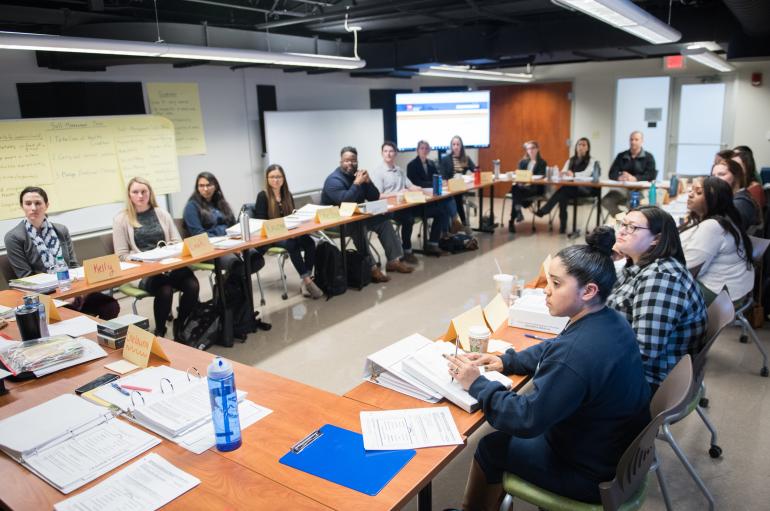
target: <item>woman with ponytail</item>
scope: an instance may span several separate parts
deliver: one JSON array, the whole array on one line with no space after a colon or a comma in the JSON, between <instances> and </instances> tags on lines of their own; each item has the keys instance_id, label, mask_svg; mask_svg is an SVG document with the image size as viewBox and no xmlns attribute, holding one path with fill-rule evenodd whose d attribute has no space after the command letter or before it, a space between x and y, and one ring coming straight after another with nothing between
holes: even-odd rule
<instances>
[{"instance_id":1,"label":"woman with ponytail","mask_svg":"<svg viewBox=\"0 0 770 511\"><path fill-rule=\"evenodd\" d=\"M648 423L650 390L645 378L635 335L625 318L604 304L616 280L611 254L615 239L612 228L600 227L586 237L587 244L565 247L550 261L549 283L545 290L547 307L552 315L570 317L568 324L559 336L519 352L509 348L503 356L473 353L449 359L449 373L479 401L488 423L498 430L481 439L475 454L464 496L463 510L497 510L503 495L501 481L503 472L512 473L542 488L573 499L593 503L600 502L598 484L613 479L618 461L629 444ZM533 391L522 396L480 375L479 366L505 373L532 376Z\"/></svg>"}]
</instances>

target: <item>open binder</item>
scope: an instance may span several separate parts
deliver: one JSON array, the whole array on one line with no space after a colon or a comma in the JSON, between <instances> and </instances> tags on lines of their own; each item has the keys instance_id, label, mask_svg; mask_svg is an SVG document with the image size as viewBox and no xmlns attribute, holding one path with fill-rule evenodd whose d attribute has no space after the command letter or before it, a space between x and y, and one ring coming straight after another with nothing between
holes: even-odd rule
<instances>
[{"instance_id":1,"label":"open binder","mask_svg":"<svg viewBox=\"0 0 770 511\"><path fill-rule=\"evenodd\" d=\"M71 394L65 394L0 421L0 448L11 457L61 492L67 494L115 468L161 442L157 438L115 417L112 412Z\"/></svg>"}]
</instances>

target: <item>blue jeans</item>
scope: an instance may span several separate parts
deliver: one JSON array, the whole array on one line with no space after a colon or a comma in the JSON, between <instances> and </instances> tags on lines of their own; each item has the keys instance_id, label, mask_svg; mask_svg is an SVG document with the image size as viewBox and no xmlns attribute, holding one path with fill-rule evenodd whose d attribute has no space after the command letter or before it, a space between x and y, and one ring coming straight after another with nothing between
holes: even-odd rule
<instances>
[{"instance_id":1,"label":"blue jeans","mask_svg":"<svg viewBox=\"0 0 770 511\"><path fill-rule=\"evenodd\" d=\"M309 277L312 273L314 265L315 252L316 248L315 242L311 236L307 235L303 235L296 238L292 238L275 243L275 246L283 248L287 250L291 261L294 267L301 278Z\"/></svg>"},{"instance_id":2,"label":"blue jeans","mask_svg":"<svg viewBox=\"0 0 770 511\"><path fill-rule=\"evenodd\" d=\"M445 203L451 201L442 201L427 204L422 207L417 206L401 210L394 213L394 219L401 224L401 230L402 246L405 252L411 252L412 248L411 240L414 222L416 216L422 216L425 222L428 218L433 218L428 240L430 243L437 244L442 234L449 230L449 213Z\"/></svg>"}]
</instances>

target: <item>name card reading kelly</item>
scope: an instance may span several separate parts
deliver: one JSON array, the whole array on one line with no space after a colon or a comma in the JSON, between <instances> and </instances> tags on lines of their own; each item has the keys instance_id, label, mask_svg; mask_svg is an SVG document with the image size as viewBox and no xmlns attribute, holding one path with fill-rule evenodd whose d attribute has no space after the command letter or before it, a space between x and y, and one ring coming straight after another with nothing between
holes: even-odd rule
<instances>
[{"instance_id":1,"label":"name card reading kelly","mask_svg":"<svg viewBox=\"0 0 770 511\"><path fill-rule=\"evenodd\" d=\"M360 209L358 208L358 204L354 202L342 202L339 208L339 213L341 217L350 217L356 213L360 213Z\"/></svg>"},{"instance_id":2,"label":"name card reading kelly","mask_svg":"<svg viewBox=\"0 0 770 511\"><path fill-rule=\"evenodd\" d=\"M425 203L426 199L425 195L422 191L416 192L418 191L405 191L403 195L405 202L410 204Z\"/></svg>"},{"instance_id":3,"label":"name card reading kelly","mask_svg":"<svg viewBox=\"0 0 770 511\"><path fill-rule=\"evenodd\" d=\"M182 253L182 257L187 256L196 257L204 255L213 251L214 248L210 241L207 233L201 233L201 234L189 237L183 240L184 243Z\"/></svg>"},{"instance_id":4,"label":"name card reading kelly","mask_svg":"<svg viewBox=\"0 0 770 511\"><path fill-rule=\"evenodd\" d=\"M463 178L459 177L457 178L453 178L447 181L449 192L455 192L466 191L467 187Z\"/></svg>"},{"instance_id":5,"label":"name card reading kelly","mask_svg":"<svg viewBox=\"0 0 770 511\"><path fill-rule=\"evenodd\" d=\"M526 170L517 170L515 174L515 179L513 179L517 182L531 182L532 180L532 175L533 175L532 171Z\"/></svg>"},{"instance_id":6,"label":"name card reading kelly","mask_svg":"<svg viewBox=\"0 0 770 511\"><path fill-rule=\"evenodd\" d=\"M331 207L319 209L317 210L315 219L316 223L332 222L340 219L340 208L336 206L331 206Z\"/></svg>"},{"instance_id":7,"label":"name card reading kelly","mask_svg":"<svg viewBox=\"0 0 770 511\"><path fill-rule=\"evenodd\" d=\"M119 258L116 254L112 254L85 260L83 263L85 279L88 284L93 284L116 277L121 271Z\"/></svg>"},{"instance_id":8,"label":"name card reading kelly","mask_svg":"<svg viewBox=\"0 0 770 511\"><path fill-rule=\"evenodd\" d=\"M262 225L261 232L262 237L269 238L275 237L284 234L289 231L283 217L264 221Z\"/></svg>"},{"instance_id":9,"label":"name card reading kelly","mask_svg":"<svg viewBox=\"0 0 770 511\"><path fill-rule=\"evenodd\" d=\"M123 350L123 358L140 367L147 367L150 354L152 353L166 361L170 361L161 346L156 336L149 332L140 328L135 325L129 325Z\"/></svg>"}]
</instances>

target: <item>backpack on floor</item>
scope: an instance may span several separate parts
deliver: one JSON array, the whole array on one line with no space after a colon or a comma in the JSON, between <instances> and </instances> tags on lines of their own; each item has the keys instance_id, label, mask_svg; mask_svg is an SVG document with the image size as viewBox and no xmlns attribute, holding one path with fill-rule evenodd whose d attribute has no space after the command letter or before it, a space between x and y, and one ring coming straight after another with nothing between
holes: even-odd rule
<instances>
[{"instance_id":1,"label":"backpack on floor","mask_svg":"<svg viewBox=\"0 0 770 511\"><path fill-rule=\"evenodd\" d=\"M316 248L314 278L315 284L326 294L328 298L345 293L347 286L347 280L344 273L342 255L339 249L331 243L325 242L320 242Z\"/></svg>"},{"instance_id":2,"label":"backpack on floor","mask_svg":"<svg viewBox=\"0 0 770 511\"><path fill-rule=\"evenodd\" d=\"M221 324L220 311L214 300L208 300L208 301L197 304L188 316L183 325L178 333L178 341L189 346L196 347L203 345L207 345L214 341L218 340L221 334Z\"/></svg>"},{"instance_id":3,"label":"backpack on floor","mask_svg":"<svg viewBox=\"0 0 770 511\"><path fill-rule=\"evenodd\" d=\"M355 250L348 249L346 253L347 271L347 283L348 287L352 287L360 290L371 282L371 269L368 265L365 257Z\"/></svg>"},{"instance_id":4,"label":"backpack on floor","mask_svg":"<svg viewBox=\"0 0 770 511\"><path fill-rule=\"evenodd\" d=\"M439 240L439 246L442 250L454 253L473 250L478 250L478 242L476 238L462 233L458 233Z\"/></svg>"}]
</instances>

